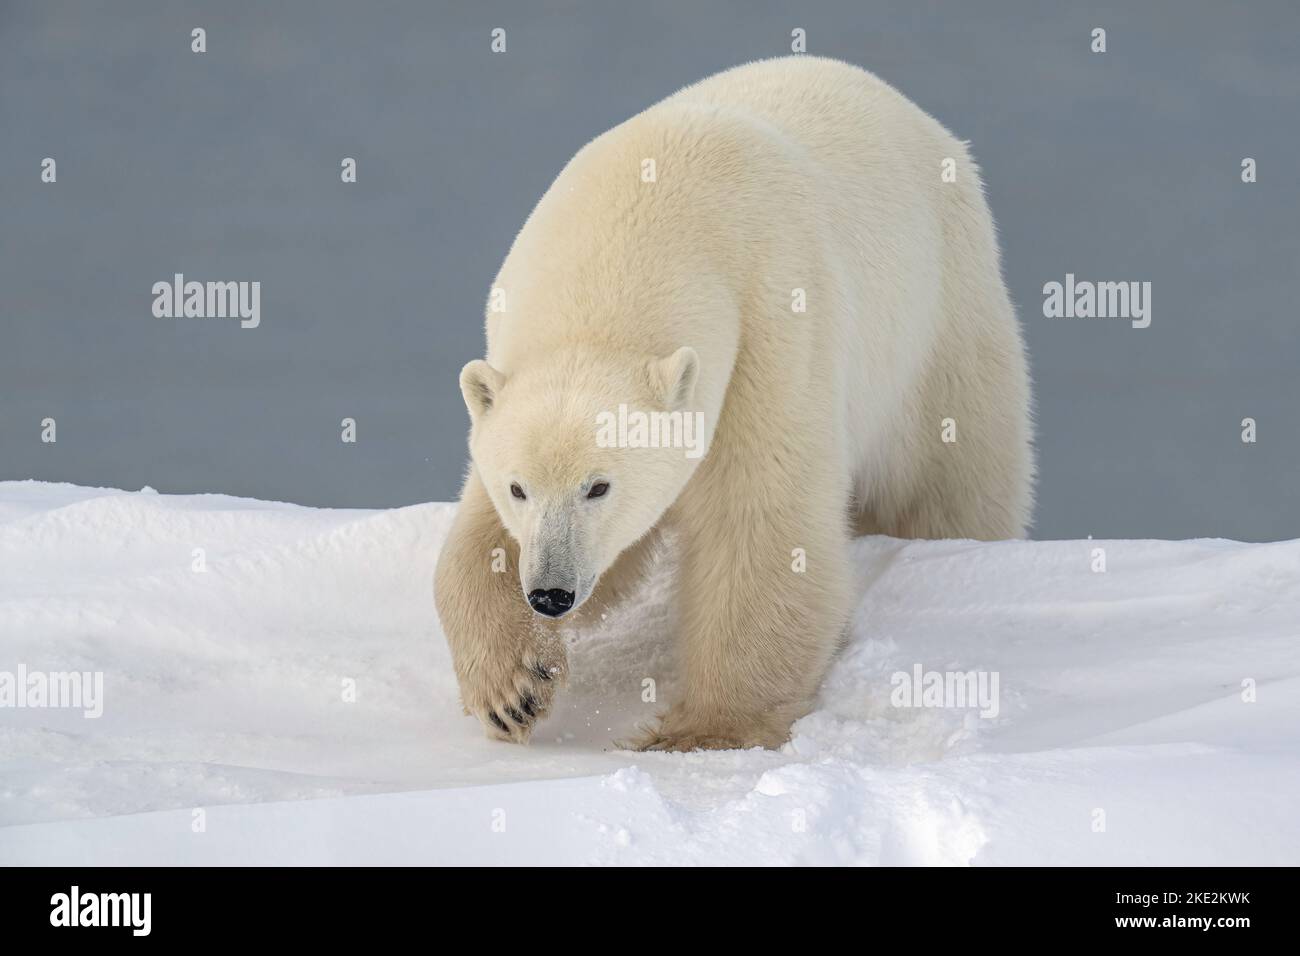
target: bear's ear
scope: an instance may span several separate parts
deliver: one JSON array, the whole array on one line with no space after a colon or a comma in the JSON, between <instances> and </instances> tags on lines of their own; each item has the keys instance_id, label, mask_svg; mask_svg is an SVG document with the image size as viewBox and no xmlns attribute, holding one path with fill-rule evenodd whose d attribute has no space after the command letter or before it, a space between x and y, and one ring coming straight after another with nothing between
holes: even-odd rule
<instances>
[{"instance_id":1,"label":"bear's ear","mask_svg":"<svg viewBox=\"0 0 1300 956\"><path fill-rule=\"evenodd\" d=\"M679 410L690 404L693 398L699 371L699 360L696 351L689 347L682 347L668 357L651 362L651 373L664 406L671 411Z\"/></svg>"},{"instance_id":2,"label":"bear's ear","mask_svg":"<svg viewBox=\"0 0 1300 956\"><path fill-rule=\"evenodd\" d=\"M486 361L479 359L467 363L461 371L459 382L464 399L472 420L476 421L491 408L505 380L505 376L493 368Z\"/></svg>"}]
</instances>

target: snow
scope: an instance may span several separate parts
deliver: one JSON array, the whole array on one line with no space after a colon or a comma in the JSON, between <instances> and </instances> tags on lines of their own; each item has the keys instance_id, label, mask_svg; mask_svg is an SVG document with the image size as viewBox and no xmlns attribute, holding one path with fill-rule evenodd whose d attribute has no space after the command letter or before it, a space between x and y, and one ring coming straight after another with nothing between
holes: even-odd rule
<instances>
[{"instance_id":1,"label":"snow","mask_svg":"<svg viewBox=\"0 0 1300 956\"><path fill-rule=\"evenodd\" d=\"M1224 541L907 542L875 537L854 544L862 601L817 705L780 752L630 753L613 744L673 697L669 560L663 561L641 595L589 633L569 634L572 681L529 747L490 742L463 712L431 597L431 572L454 507L436 503L388 511L325 510L216 495L177 496L33 482L0 482L0 672L103 672L103 716L89 719L77 708L0 707L0 864L348 863L645 864L1298 864L1300 832L1293 819L1300 786L1300 541L1253 545ZM978 707L894 707L892 674L924 671L997 673L997 716L980 717ZM655 679L658 704L641 700L645 677Z\"/></svg>"}]
</instances>

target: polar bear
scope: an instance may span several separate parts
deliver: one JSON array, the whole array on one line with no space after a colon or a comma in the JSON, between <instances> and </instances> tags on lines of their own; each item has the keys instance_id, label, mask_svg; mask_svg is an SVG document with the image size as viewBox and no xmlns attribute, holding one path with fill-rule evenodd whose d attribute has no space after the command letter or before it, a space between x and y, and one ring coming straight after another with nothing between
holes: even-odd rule
<instances>
[{"instance_id":1,"label":"polar bear","mask_svg":"<svg viewBox=\"0 0 1300 956\"><path fill-rule=\"evenodd\" d=\"M488 297L486 358L466 364L459 381L470 416L470 466L459 508L435 572L435 596L467 711L478 717L490 737L523 742L548 711L567 668L556 621L582 621L581 609L606 606L635 581L665 527L680 547L675 595L682 694L638 743L644 749L681 750L780 746L809 707L854 606L849 545L853 534L990 539L1023 536L1031 509L1032 463L1029 385L1022 337L1001 274L994 228L976 166L963 143L878 77L839 61L801 56L750 63L692 85L593 140L573 157L535 207L514 242Z\"/></svg>"}]
</instances>

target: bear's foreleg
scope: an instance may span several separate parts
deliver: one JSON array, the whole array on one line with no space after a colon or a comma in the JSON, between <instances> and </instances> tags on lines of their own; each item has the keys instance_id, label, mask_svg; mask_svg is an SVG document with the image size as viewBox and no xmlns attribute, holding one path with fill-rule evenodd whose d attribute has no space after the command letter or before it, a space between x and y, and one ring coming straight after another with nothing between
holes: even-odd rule
<instances>
[{"instance_id":1,"label":"bear's foreleg","mask_svg":"<svg viewBox=\"0 0 1300 956\"><path fill-rule=\"evenodd\" d=\"M567 665L563 644L556 633L538 622L524 600L519 583L518 546L504 528L476 472L471 472L463 491L457 513L437 565L434 580L435 601L442 626L450 647L465 711L479 718L489 737L525 743L538 721L549 713L557 689L566 675Z\"/></svg>"},{"instance_id":2,"label":"bear's foreleg","mask_svg":"<svg viewBox=\"0 0 1300 956\"><path fill-rule=\"evenodd\" d=\"M679 502L679 522L684 540L680 576L682 696L662 718L659 726L637 742L640 749L675 751L779 746L788 739L791 723L808 711L832 655L841 640L851 602L847 527L836 481L823 475L801 475L794 483L774 474L770 460L765 466L769 483L764 489L743 480L729 481L723 467Z\"/></svg>"}]
</instances>

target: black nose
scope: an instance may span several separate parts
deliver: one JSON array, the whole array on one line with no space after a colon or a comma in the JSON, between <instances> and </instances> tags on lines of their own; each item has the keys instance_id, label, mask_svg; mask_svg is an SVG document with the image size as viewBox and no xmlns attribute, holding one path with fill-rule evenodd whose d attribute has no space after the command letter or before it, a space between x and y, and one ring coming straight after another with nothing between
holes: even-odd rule
<instances>
[{"instance_id":1,"label":"black nose","mask_svg":"<svg viewBox=\"0 0 1300 956\"><path fill-rule=\"evenodd\" d=\"M537 613L552 617L559 617L570 609L573 605L575 592L558 589L551 589L547 590L535 589L528 594L528 602Z\"/></svg>"}]
</instances>

